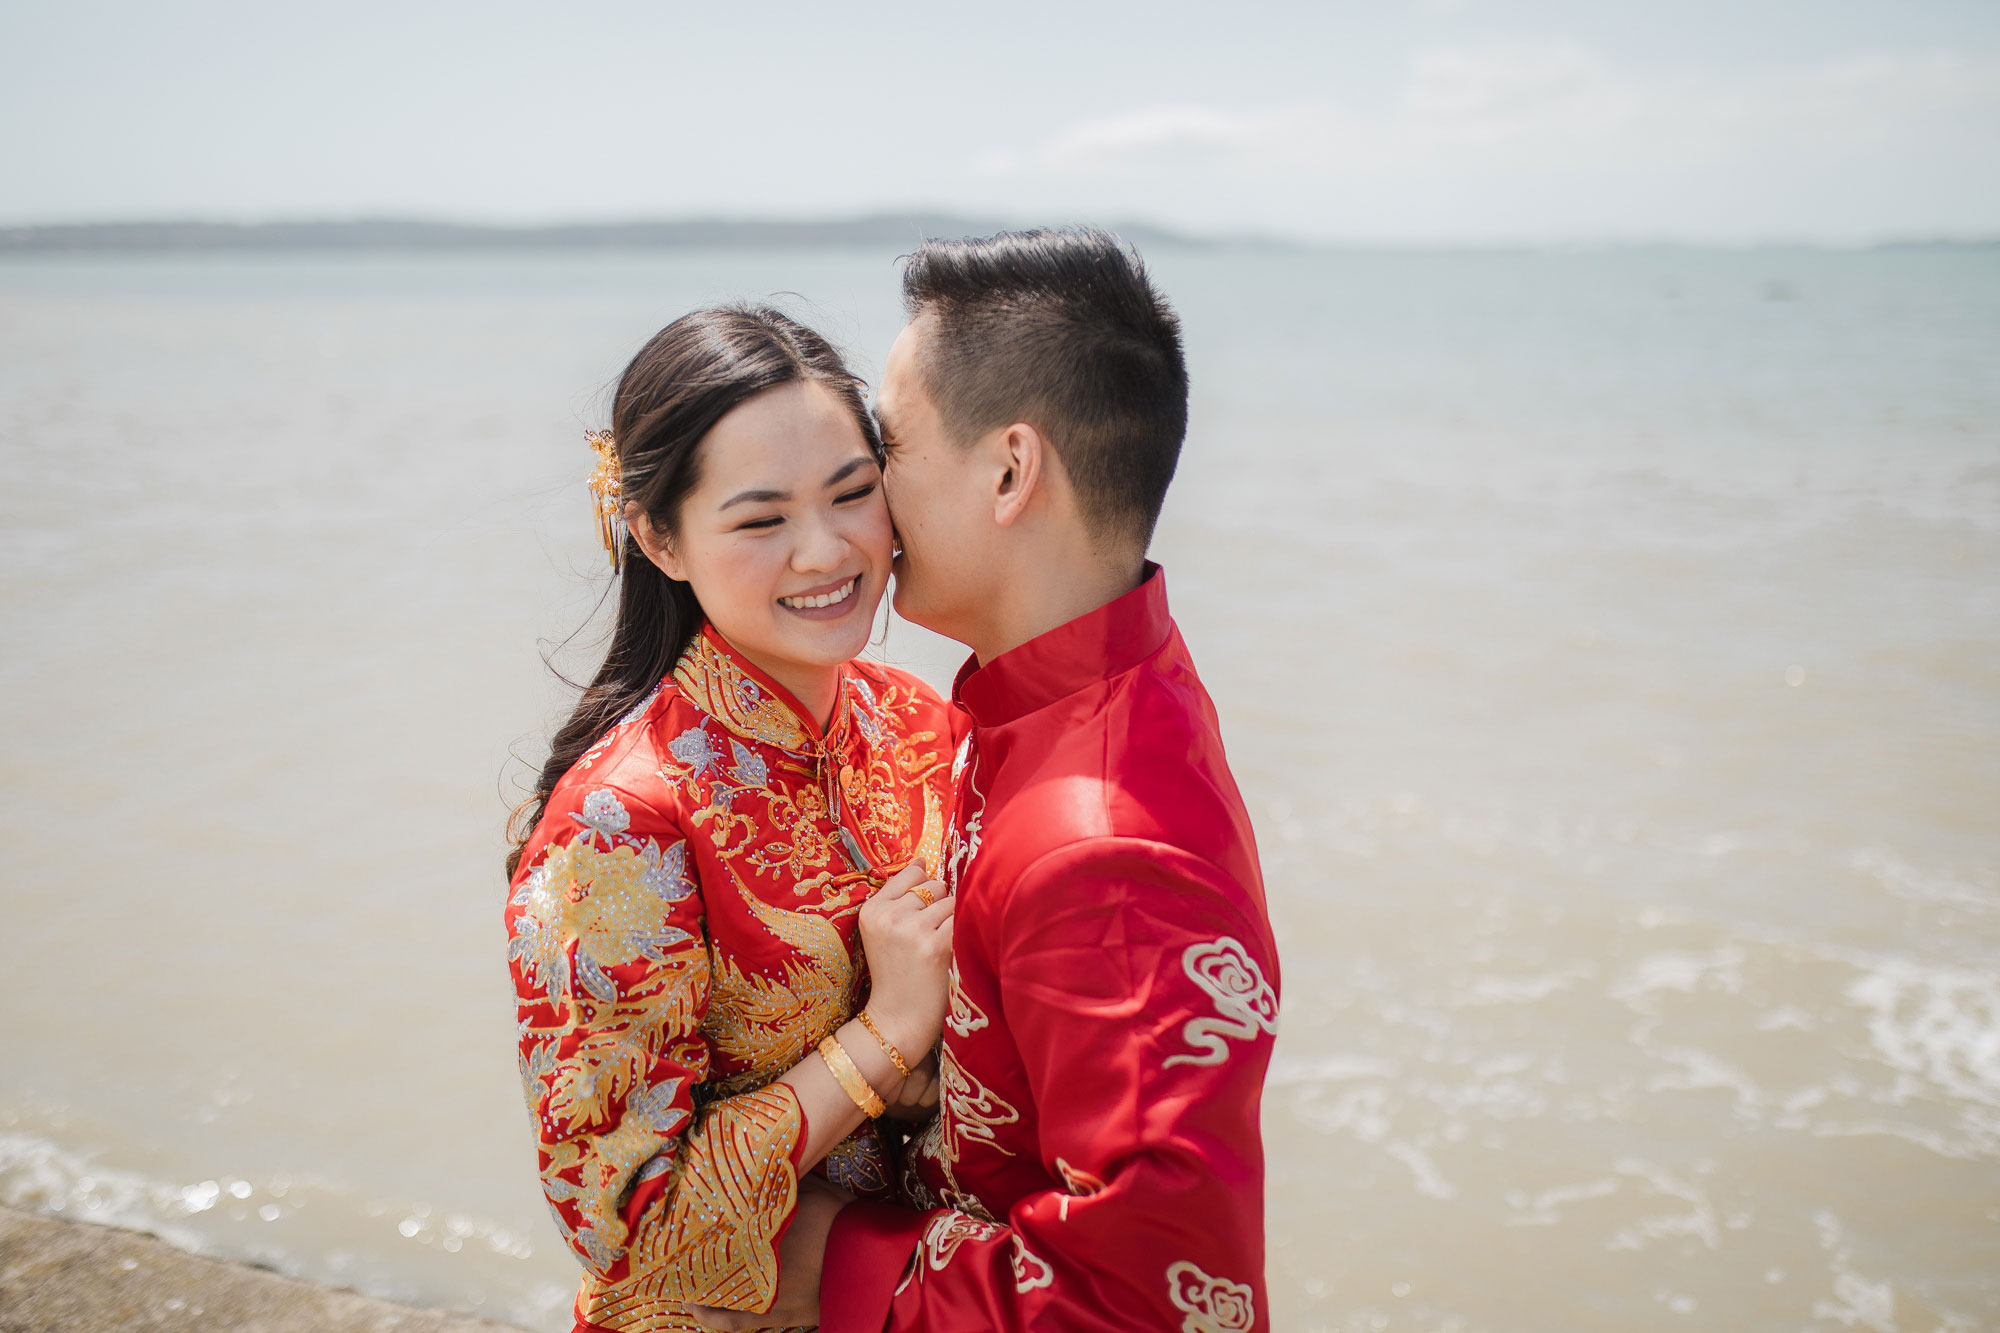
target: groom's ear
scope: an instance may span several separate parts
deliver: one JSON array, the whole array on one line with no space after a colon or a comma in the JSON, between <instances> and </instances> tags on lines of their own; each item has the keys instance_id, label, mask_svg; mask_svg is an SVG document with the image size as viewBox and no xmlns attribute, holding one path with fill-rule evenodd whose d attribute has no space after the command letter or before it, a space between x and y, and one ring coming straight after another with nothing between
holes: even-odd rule
<instances>
[{"instance_id":1,"label":"groom's ear","mask_svg":"<svg viewBox=\"0 0 2000 1333\"><path fill-rule=\"evenodd\" d=\"M994 520L1000 526L1010 526L1020 519L1036 496L1046 487L1051 466L1055 461L1047 440L1037 427L1017 421L999 432L996 443L997 461L1001 466L994 497Z\"/></svg>"}]
</instances>

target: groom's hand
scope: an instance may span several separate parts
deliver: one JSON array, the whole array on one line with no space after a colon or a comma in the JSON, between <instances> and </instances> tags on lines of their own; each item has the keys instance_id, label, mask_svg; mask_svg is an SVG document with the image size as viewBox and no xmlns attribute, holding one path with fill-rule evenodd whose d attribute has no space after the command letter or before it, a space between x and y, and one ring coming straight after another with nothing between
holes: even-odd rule
<instances>
[{"instance_id":1,"label":"groom's hand","mask_svg":"<svg viewBox=\"0 0 2000 1333\"><path fill-rule=\"evenodd\" d=\"M910 1071L909 1077L904 1080L893 1099L885 1099L886 1114L898 1120L912 1122L924 1120L934 1113L939 1099L937 1056L934 1051Z\"/></svg>"},{"instance_id":2,"label":"groom's hand","mask_svg":"<svg viewBox=\"0 0 2000 1333\"><path fill-rule=\"evenodd\" d=\"M696 1305L688 1307L696 1323L707 1329L724 1330L780 1329L819 1324L821 1274L826 1246L834 1218L853 1196L817 1176L802 1176L794 1217L780 1244L780 1281L774 1302L767 1312L749 1313Z\"/></svg>"}]
</instances>

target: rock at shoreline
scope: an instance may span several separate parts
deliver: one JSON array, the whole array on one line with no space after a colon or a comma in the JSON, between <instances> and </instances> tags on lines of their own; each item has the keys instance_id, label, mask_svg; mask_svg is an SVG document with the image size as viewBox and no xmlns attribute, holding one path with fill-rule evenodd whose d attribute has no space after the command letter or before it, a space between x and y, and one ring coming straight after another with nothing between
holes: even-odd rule
<instances>
[{"instance_id":1,"label":"rock at shoreline","mask_svg":"<svg viewBox=\"0 0 2000 1333\"><path fill-rule=\"evenodd\" d=\"M125 1333L413 1333L519 1333L510 1326L452 1313L403 1306L186 1253L146 1235L0 1208L0 1333Z\"/></svg>"}]
</instances>

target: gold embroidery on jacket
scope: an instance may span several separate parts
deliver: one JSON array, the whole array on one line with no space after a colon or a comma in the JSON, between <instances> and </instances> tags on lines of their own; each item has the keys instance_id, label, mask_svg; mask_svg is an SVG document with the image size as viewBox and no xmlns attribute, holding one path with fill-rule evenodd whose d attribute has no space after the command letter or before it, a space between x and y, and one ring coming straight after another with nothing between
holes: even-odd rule
<instances>
[{"instance_id":1,"label":"gold embroidery on jacket","mask_svg":"<svg viewBox=\"0 0 2000 1333\"><path fill-rule=\"evenodd\" d=\"M703 635L697 635L679 660L672 675L684 694L694 705L738 733L788 751L802 750L812 738L799 718L785 702L760 685Z\"/></svg>"},{"instance_id":2,"label":"gold embroidery on jacket","mask_svg":"<svg viewBox=\"0 0 2000 1333\"><path fill-rule=\"evenodd\" d=\"M742 1069L715 1082L724 1095L764 1084L787 1070L851 1016L855 1007L856 969L837 928L829 919L804 911L791 911L765 903L737 878L735 888L746 907L770 933L796 952L784 961L780 977L770 978L745 971L732 956L713 950L715 994L702 1030L717 1052Z\"/></svg>"},{"instance_id":3,"label":"gold embroidery on jacket","mask_svg":"<svg viewBox=\"0 0 2000 1333\"><path fill-rule=\"evenodd\" d=\"M921 853L934 865L949 831L939 734L918 721L937 707L912 687L845 670L842 697L825 737L705 635L693 644L668 681L604 735L577 768L589 771L633 722L657 712L659 730L642 736L667 790L643 798L694 840L665 847L633 834L620 795L605 787L584 795L575 840L547 842L513 898L510 945L520 982L523 1090L542 1135L544 1192L587 1271L580 1299L591 1321L620 1330L692 1330L683 1301L756 1309L769 1302L776 1261L773 1240L797 1197L788 1154L803 1123L789 1089L771 1083L852 1013L867 979L845 919L889 871ZM878 1137L854 1138L836 1148L837 1167L853 1186L881 1188L894 1160ZM730 944L752 920L784 947L737 952ZM627 1228L633 1189L647 1184L658 1193ZM706 901L671 910L693 892L698 847ZM765 1098L782 1100L791 1119L772 1125ZM767 900L778 895L812 899L793 911ZM737 894L708 882L718 861Z\"/></svg>"},{"instance_id":4,"label":"gold embroidery on jacket","mask_svg":"<svg viewBox=\"0 0 2000 1333\"><path fill-rule=\"evenodd\" d=\"M628 835L629 817L617 794L608 788L589 792L575 821L583 826L572 840L549 849L512 897L521 910L513 920L509 951L528 987L522 1018L524 1088L537 1128L545 1189L552 1203L573 1204L574 1225L558 1209L556 1219L579 1254L602 1269L615 1263L628 1240L618 1204L646 1163L674 1146L687 1118L682 1077L659 1078L652 1072L663 1057L697 1064L703 1056L673 1039L688 1032L708 993L706 958L690 933L671 924L674 906L694 893L681 841L662 850L655 839ZM634 976L628 966L643 960L657 965Z\"/></svg>"},{"instance_id":5,"label":"gold embroidery on jacket","mask_svg":"<svg viewBox=\"0 0 2000 1333\"><path fill-rule=\"evenodd\" d=\"M676 1160L665 1206L649 1209L633 1246L628 1278L614 1283L586 1280L578 1305L587 1321L618 1331L685 1328L687 1302L748 1311L766 1310L775 1296L778 1270L774 1241L796 1204L797 1182L788 1153L802 1131L802 1111L789 1086L780 1084L713 1104L687 1138Z\"/></svg>"},{"instance_id":6,"label":"gold embroidery on jacket","mask_svg":"<svg viewBox=\"0 0 2000 1333\"><path fill-rule=\"evenodd\" d=\"M936 878L942 871L946 821L935 787L926 781L922 786L924 811L924 827L915 855L929 876Z\"/></svg>"}]
</instances>

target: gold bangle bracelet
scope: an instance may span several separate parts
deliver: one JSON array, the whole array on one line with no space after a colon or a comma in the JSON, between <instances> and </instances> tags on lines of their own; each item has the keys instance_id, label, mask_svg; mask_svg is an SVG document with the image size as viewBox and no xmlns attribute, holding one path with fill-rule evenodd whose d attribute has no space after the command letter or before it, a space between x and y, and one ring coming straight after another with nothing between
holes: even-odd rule
<instances>
[{"instance_id":1,"label":"gold bangle bracelet","mask_svg":"<svg viewBox=\"0 0 2000 1333\"><path fill-rule=\"evenodd\" d=\"M858 1020L878 1043L900 1075L906 1079L910 1077L911 1071L898 1049L884 1037L864 1008L855 1015Z\"/></svg>"},{"instance_id":2,"label":"gold bangle bracelet","mask_svg":"<svg viewBox=\"0 0 2000 1333\"><path fill-rule=\"evenodd\" d=\"M835 1035L829 1035L818 1045L818 1053L841 1088L868 1118L879 1118L886 1113L886 1105L861 1073Z\"/></svg>"}]
</instances>

